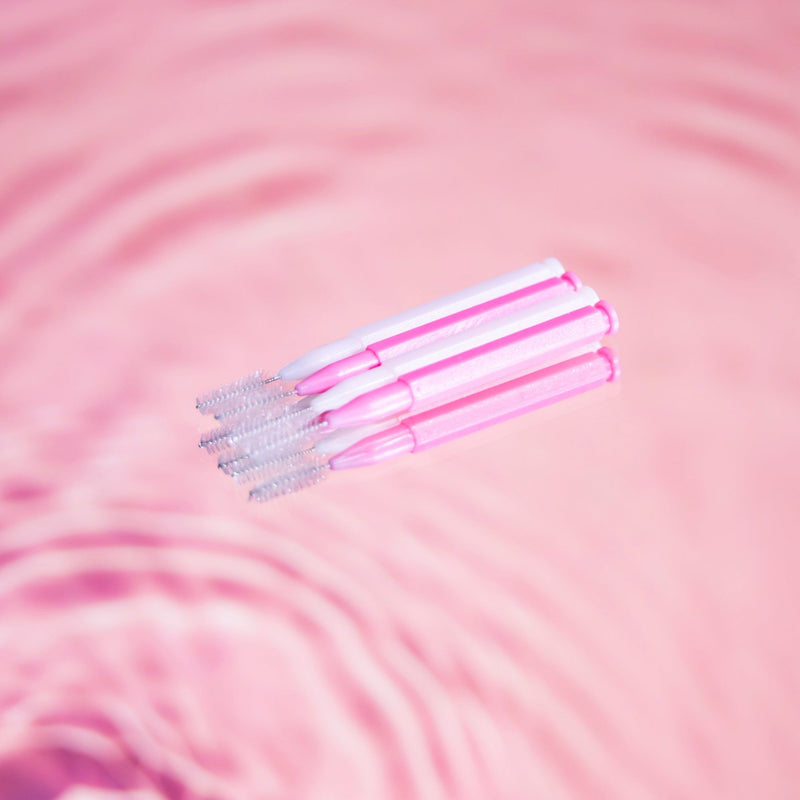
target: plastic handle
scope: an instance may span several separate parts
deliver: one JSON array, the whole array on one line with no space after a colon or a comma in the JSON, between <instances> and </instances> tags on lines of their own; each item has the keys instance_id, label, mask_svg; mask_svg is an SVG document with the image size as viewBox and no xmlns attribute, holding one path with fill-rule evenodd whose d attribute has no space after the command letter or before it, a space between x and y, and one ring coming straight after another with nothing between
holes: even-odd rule
<instances>
[{"instance_id":1,"label":"plastic handle","mask_svg":"<svg viewBox=\"0 0 800 800\"><path fill-rule=\"evenodd\" d=\"M354 330L344 338L311 350L304 355L283 367L279 373L281 378L288 381L301 380L331 363L358 353L372 343L398 334L465 309L564 273L564 267L554 258L549 258L540 263L529 265L481 283Z\"/></svg>"},{"instance_id":2,"label":"plastic handle","mask_svg":"<svg viewBox=\"0 0 800 800\"><path fill-rule=\"evenodd\" d=\"M595 353L585 354L429 411L409 417L399 424L411 430L415 442L413 451L420 451L457 438L600 386L609 381L616 380L619 374L618 359L611 349L603 347Z\"/></svg>"},{"instance_id":3,"label":"plastic handle","mask_svg":"<svg viewBox=\"0 0 800 800\"><path fill-rule=\"evenodd\" d=\"M443 338L457 334L543 301L582 288L578 277L568 273L563 276L550 278L464 310L397 335L381 340L370 345L368 349L376 355L382 364L394 358Z\"/></svg>"},{"instance_id":4,"label":"plastic handle","mask_svg":"<svg viewBox=\"0 0 800 800\"><path fill-rule=\"evenodd\" d=\"M547 359L561 357L574 353L577 348L596 342L615 328L616 316L610 306L601 302L597 307L582 308L461 354L413 372L400 379L410 387L413 397L413 405L410 410L435 402L439 404L538 367Z\"/></svg>"},{"instance_id":5,"label":"plastic handle","mask_svg":"<svg viewBox=\"0 0 800 800\"><path fill-rule=\"evenodd\" d=\"M598 296L590 287L584 287L577 291L547 300L466 331L440 340L405 354L363 374L346 379L336 386L312 399L311 404L317 413L337 408L367 392L385 386L406 374L541 323L582 307L593 305L598 302Z\"/></svg>"},{"instance_id":6,"label":"plastic handle","mask_svg":"<svg viewBox=\"0 0 800 800\"><path fill-rule=\"evenodd\" d=\"M408 374L388 385L366 393L338 408L325 412L325 419L331 428L364 424L441 404L474 391L486 388L537 368L541 368L582 352L589 345L596 345L605 334L616 332L618 321L614 309L602 300L596 307L585 307Z\"/></svg>"},{"instance_id":7,"label":"plastic handle","mask_svg":"<svg viewBox=\"0 0 800 800\"><path fill-rule=\"evenodd\" d=\"M563 274L565 268L555 259L550 258L540 263L529 265L481 283L357 329L352 331L350 335L361 339L365 346L460 311L464 309L510 293L526 286Z\"/></svg>"},{"instance_id":8,"label":"plastic handle","mask_svg":"<svg viewBox=\"0 0 800 800\"><path fill-rule=\"evenodd\" d=\"M326 391L349 377L363 373L402 354L516 311L542 301L580 288L582 284L576 274L568 272L559 277L553 277L511 293L471 307L394 336L372 343L367 349L328 365L297 384L294 390L300 395L316 394Z\"/></svg>"}]
</instances>

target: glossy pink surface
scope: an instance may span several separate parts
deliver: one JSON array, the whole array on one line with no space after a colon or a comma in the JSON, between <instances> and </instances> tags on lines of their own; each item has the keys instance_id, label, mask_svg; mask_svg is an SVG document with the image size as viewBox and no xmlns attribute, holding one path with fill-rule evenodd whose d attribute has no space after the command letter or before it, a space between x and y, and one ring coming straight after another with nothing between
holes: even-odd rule
<instances>
[{"instance_id":1,"label":"glossy pink surface","mask_svg":"<svg viewBox=\"0 0 800 800\"><path fill-rule=\"evenodd\" d=\"M399 3L3 0L0 45L0 792L1 800L191 799L561 798L795 800L800 777L797 709L800 698L797 460L800 449L799 269L800 169L800 6L791 2L488 2ZM445 446L371 469L337 474L321 486L274 504L250 507L199 453L195 394L257 368L274 366L364 323L551 254L616 305L624 325L615 342L625 371L621 383Z\"/></svg>"}]
</instances>

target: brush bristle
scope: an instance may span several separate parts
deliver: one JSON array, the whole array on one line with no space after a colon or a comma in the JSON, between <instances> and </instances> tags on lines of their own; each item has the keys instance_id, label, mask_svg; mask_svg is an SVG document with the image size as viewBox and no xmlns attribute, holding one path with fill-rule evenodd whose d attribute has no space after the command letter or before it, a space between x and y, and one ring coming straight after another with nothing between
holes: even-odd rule
<instances>
[{"instance_id":1,"label":"brush bristle","mask_svg":"<svg viewBox=\"0 0 800 800\"><path fill-rule=\"evenodd\" d=\"M219 461L221 469L227 472L231 465L243 464L255 459L277 458L291 455L311 446L323 433L327 426L326 421L318 420L295 431L285 431L280 428L260 430L246 435L231 435L229 431L213 431L205 434L199 445L209 453L222 453Z\"/></svg>"},{"instance_id":2,"label":"brush bristle","mask_svg":"<svg viewBox=\"0 0 800 800\"><path fill-rule=\"evenodd\" d=\"M271 450L285 452L287 447L293 446L295 450L306 440L311 441L319 432L327 428L327 423L315 415L311 409L302 409L287 415L264 420L260 419L243 422L240 426L227 437L227 444L240 455L244 455Z\"/></svg>"},{"instance_id":3,"label":"brush bristle","mask_svg":"<svg viewBox=\"0 0 800 800\"><path fill-rule=\"evenodd\" d=\"M205 414L214 413L218 406L236 397L240 396L278 380L278 376L266 376L263 370L259 370L208 392L197 398L196 407L200 412Z\"/></svg>"},{"instance_id":4,"label":"brush bristle","mask_svg":"<svg viewBox=\"0 0 800 800\"><path fill-rule=\"evenodd\" d=\"M319 438L327 427L327 423L323 420L316 420L297 430L287 432L281 429L264 431L257 438L248 440L244 446L239 445L240 451L259 452L269 450L273 451L276 455L303 449Z\"/></svg>"},{"instance_id":5,"label":"brush bristle","mask_svg":"<svg viewBox=\"0 0 800 800\"><path fill-rule=\"evenodd\" d=\"M264 453L247 456L219 464L220 469L233 478L234 482L240 485L256 481L273 480L286 474L295 472L305 467L317 466L323 463L324 457L317 455L311 447L303 450L282 453L275 455L271 450Z\"/></svg>"},{"instance_id":6,"label":"brush bristle","mask_svg":"<svg viewBox=\"0 0 800 800\"><path fill-rule=\"evenodd\" d=\"M229 446L252 451L278 445L294 435L314 426L319 420L311 409L305 409L281 415L270 417L258 417L251 419L246 418L236 425L228 437Z\"/></svg>"},{"instance_id":7,"label":"brush bristle","mask_svg":"<svg viewBox=\"0 0 800 800\"><path fill-rule=\"evenodd\" d=\"M249 491L249 499L258 502L264 502L284 495L293 493L320 483L327 474L328 464L321 464L298 470L259 484Z\"/></svg>"},{"instance_id":8,"label":"brush bristle","mask_svg":"<svg viewBox=\"0 0 800 800\"><path fill-rule=\"evenodd\" d=\"M253 409L250 414L244 416L226 427L227 431L226 437L230 446L245 445L262 434L284 430L282 422L286 415L278 409L264 408L266 409Z\"/></svg>"},{"instance_id":9,"label":"brush bristle","mask_svg":"<svg viewBox=\"0 0 800 800\"><path fill-rule=\"evenodd\" d=\"M234 396L215 407L213 416L219 421L235 421L263 408L276 408L281 414L288 403L295 397L295 393L285 382L278 380L262 386L252 389L245 393Z\"/></svg>"},{"instance_id":10,"label":"brush bristle","mask_svg":"<svg viewBox=\"0 0 800 800\"><path fill-rule=\"evenodd\" d=\"M278 417L283 413L283 409L279 406L268 405L251 409L250 414L230 421L202 434L199 446L211 453L220 451L235 444L250 435L255 434L268 427L270 422Z\"/></svg>"},{"instance_id":11,"label":"brush bristle","mask_svg":"<svg viewBox=\"0 0 800 800\"><path fill-rule=\"evenodd\" d=\"M296 395L287 384L276 376L267 378L262 372L256 372L204 395L197 399L197 407L203 414L213 414L221 424L201 436L200 447L211 453L219 453L218 467L238 484L257 483L250 493L250 498L260 502L299 490L323 480L328 462L313 450L313 443L329 425L310 407L310 398L302 398L287 408L290 399Z\"/></svg>"}]
</instances>

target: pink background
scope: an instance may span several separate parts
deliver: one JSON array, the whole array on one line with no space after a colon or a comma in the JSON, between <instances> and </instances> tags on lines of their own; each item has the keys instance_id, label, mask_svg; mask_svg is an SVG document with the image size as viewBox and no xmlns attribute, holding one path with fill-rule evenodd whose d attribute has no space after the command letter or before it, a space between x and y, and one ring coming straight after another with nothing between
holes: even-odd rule
<instances>
[{"instance_id":1,"label":"pink background","mask_svg":"<svg viewBox=\"0 0 800 800\"><path fill-rule=\"evenodd\" d=\"M0 800L305 799L797 798L800 775L799 505L800 6L790 0L726 2L443 2L2 0L0 24ZM620 387L381 468L337 475L320 487L268 506L250 506L197 450L196 393L259 367L272 368L352 327L551 254L616 305L623 324L616 343L625 370Z\"/></svg>"}]
</instances>

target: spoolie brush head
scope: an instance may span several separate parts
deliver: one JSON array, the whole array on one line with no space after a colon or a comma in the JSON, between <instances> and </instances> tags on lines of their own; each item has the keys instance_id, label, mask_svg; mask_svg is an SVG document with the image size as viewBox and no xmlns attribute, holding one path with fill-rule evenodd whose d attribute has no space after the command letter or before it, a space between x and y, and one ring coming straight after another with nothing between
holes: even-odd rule
<instances>
[{"instance_id":1,"label":"spoolie brush head","mask_svg":"<svg viewBox=\"0 0 800 800\"><path fill-rule=\"evenodd\" d=\"M288 384L280 380L276 380L257 388L251 389L246 393L234 396L216 406L214 410L214 417L219 421L235 421L261 409L277 409L277 413L281 413L286 405L295 397L295 393Z\"/></svg>"},{"instance_id":2,"label":"spoolie brush head","mask_svg":"<svg viewBox=\"0 0 800 800\"><path fill-rule=\"evenodd\" d=\"M225 461L220 458L219 468L233 478L234 482L240 485L256 481L274 480L286 474L296 472L303 468L321 465L325 459L316 453L311 447L303 450L275 454L271 451L236 458Z\"/></svg>"},{"instance_id":3,"label":"spoolie brush head","mask_svg":"<svg viewBox=\"0 0 800 800\"><path fill-rule=\"evenodd\" d=\"M296 450L301 449L304 442L312 442L328 425L326 421L317 416L311 408L301 408L271 419L262 419L242 422L227 438L227 443L242 455L269 450L284 452L289 448Z\"/></svg>"},{"instance_id":4,"label":"spoolie brush head","mask_svg":"<svg viewBox=\"0 0 800 800\"><path fill-rule=\"evenodd\" d=\"M297 431L305 427L317 417L316 413L311 407L299 403L281 413L272 415L269 419L263 418L256 424L247 425L246 423L242 423L240 438L265 431L276 432L281 431L287 434Z\"/></svg>"},{"instance_id":5,"label":"spoolie brush head","mask_svg":"<svg viewBox=\"0 0 800 800\"><path fill-rule=\"evenodd\" d=\"M313 444L329 425L311 407L311 398L302 398L287 408L291 398L296 394L289 385L277 377L267 377L260 371L197 398L197 407L203 414L212 414L221 424L201 436L200 447L211 453L219 453L218 467L239 485L256 481L249 498L260 502L293 492L321 481L325 476L328 464L325 458L313 450Z\"/></svg>"},{"instance_id":6,"label":"spoolie brush head","mask_svg":"<svg viewBox=\"0 0 800 800\"><path fill-rule=\"evenodd\" d=\"M267 405L259 407L255 407L250 410L250 414L235 418L202 434L200 441L200 447L211 453L223 450L250 436L256 435L262 430L269 427L270 421L282 415L283 409L277 405Z\"/></svg>"},{"instance_id":7,"label":"spoolie brush head","mask_svg":"<svg viewBox=\"0 0 800 800\"><path fill-rule=\"evenodd\" d=\"M325 463L300 469L296 471L284 474L277 478L260 483L249 491L249 499L258 502L264 502L288 494L293 493L317 484L324 480L329 466Z\"/></svg>"},{"instance_id":8,"label":"spoolie brush head","mask_svg":"<svg viewBox=\"0 0 800 800\"><path fill-rule=\"evenodd\" d=\"M264 371L260 370L197 397L196 406L199 411L204 414L216 413L219 407L235 399L278 380L278 376L266 376Z\"/></svg>"},{"instance_id":9,"label":"spoolie brush head","mask_svg":"<svg viewBox=\"0 0 800 800\"><path fill-rule=\"evenodd\" d=\"M228 446L227 437L230 431L223 427L218 427L202 434L199 445L203 449L209 453L214 453L226 448Z\"/></svg>"},{"instance_id":10,"label":"spoolie brush head","mask_svg":"<svg viewBox=\"0 0 800 800\"><path fill-rule=\"evenodd\" d=\"M246 446L250 443L257 443L262 436L283 432L288 433L295 429L301 427L299 423L291 428L285 426L283 422L287 414L281 414L279 409L264 408L259 410L251 416L246 416L228 427L227 442L230 446ZM306 419L310 416L305 412L302 417Z\"/></svg>"}]
</instances>

